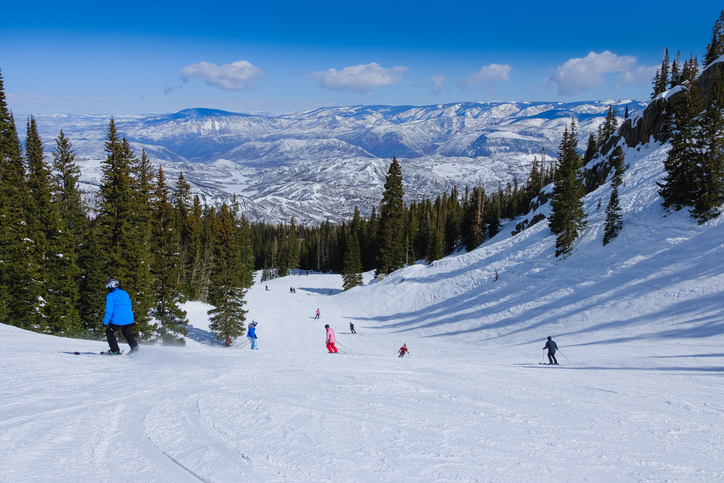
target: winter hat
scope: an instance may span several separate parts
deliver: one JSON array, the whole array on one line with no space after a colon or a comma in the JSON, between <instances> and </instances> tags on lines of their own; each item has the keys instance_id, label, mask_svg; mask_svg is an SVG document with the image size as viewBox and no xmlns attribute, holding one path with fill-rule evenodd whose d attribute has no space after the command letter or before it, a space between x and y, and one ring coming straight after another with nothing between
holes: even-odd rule
<instances>
[{"instance_id":1,"label":"winter hat","mask_svg":"<svg viewBox=\"0 0 724 483\"><path fill-rule=\"evenodd\" d=\"M327 323L325 326L326 329L330 328L330 327Z\"/></svg>"},{"instance_id":2,"label":"winter hat","mask_svg":"<svg viewBox=\"0 0 724 483\"><path fill-rule=\"evenodd\" d=\"M550 340L551 340L551 336L548 336L547 339Z\"/></svg>"}]
</instances>

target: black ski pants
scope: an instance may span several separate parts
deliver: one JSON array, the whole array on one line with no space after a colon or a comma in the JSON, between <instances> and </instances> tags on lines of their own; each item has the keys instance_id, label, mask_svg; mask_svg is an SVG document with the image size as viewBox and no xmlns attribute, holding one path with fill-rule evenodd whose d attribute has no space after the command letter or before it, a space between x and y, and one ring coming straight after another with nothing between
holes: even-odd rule
<instances>
[{"instance_id":1,"label":"black ski pants","mask_svg":"<svg viewBox=\"0 0 724 483\"><path fill-rule=\"evenodd\" d=\"M558 364L555 355L556 354L552 352L548 352L548 356L550 364Z\"/></svg>"},{"instance_id":2,"label":"black ski pants","mask_svg":"<svg viewBox=\"0 0 724 483\"><path fill-rule=\"evenodd\" d=\"M123 336L128 343L131 349L135 349L138 345L133 334L133 324L124 325L120 326L112 323L109 324L105 331L109 346L112 352L118 352L120 351L116 337L116 330L120 329Z\"/></svg>"}]
</instances>

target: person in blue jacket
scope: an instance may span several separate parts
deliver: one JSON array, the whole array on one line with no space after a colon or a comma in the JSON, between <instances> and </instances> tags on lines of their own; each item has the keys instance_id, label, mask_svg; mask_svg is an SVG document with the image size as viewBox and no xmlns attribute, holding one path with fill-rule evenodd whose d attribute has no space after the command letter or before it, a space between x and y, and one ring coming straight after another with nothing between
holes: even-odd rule
<instances>
[{"instance_id":1,"label":"person in blue jacket","mask_svg":"<svg viewBox=\"0 0 724 483\"><path fill-rule=\"evenodd\" d=\"M251 344L251 349L253 350L257 350L257 337L255 333L255 329L257 325L257 321L252 321L252 322L249 327L247 334L247 338L248 338Z\"/></svg>"},{"instance_id":2,"label":"person in blue jacket","mask_svg":"<svg viewBox=\"0 0 724 483\"><path fill-rule=\"evenodd\" d=\"M106 283L106 288L107 292L105 314L103 321L103 325L107 327L105 331L110 349L106 354L111 355L117 355L121 354L116 337L116 330L120 329L123 336L128 343L131 349L129 353L133 353L138 351L138 345L133 334L132 326L135 322L132 310L132 304L128 293L120 288L118 280L111 278Z\"/></svg>"}]
</instances>

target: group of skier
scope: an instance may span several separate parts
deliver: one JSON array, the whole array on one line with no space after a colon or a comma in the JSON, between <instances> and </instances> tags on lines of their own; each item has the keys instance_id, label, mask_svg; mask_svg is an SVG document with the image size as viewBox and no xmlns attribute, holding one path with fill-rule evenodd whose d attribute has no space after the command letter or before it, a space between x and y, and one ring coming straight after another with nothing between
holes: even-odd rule
<instances>
[{"instance_id":1,"label":"group of skier","mask_svg":"<svg viewBox=\"0 0 724 483\"><path fill-rule=\"evenodd\" d=\"M132 326L135 322L132 310L132 303L130 297L126 291L120 288L118 280L110 277L106 283L107 291L105 313L102 324L106 327L105 332L110 349L103 354L112 355L118 355L122 353L117 343L116 331L120 330L130 347L129 355L139 351L139 347L133 333ZM329 324L325 324L326 338L325 343L329 353L338 353L336 336L334 331ZM549 335L543 349L548 351L549 365L559 365L555 355L558 348L556 343ZM247 337L253 350L258 350L256 330L257 322L252 321L247 332ZM403 358L409 351L405 343L398 351L399 358ZM356 334L354 324L350 321L350 334ZM315 319L320 319L320 310L316 309Z\"/></svg>"}]
</instances>

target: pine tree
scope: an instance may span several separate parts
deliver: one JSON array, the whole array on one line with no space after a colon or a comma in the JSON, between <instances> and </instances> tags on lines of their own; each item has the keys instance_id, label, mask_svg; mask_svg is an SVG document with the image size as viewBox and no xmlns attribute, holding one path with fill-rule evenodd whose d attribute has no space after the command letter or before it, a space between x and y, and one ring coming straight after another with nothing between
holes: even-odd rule
<instances>
[{"instance_id":1,"label":"pine tree","mask_svg":"<svg viewBox=\"0 0 724 483\"><path fill-rule=\"evenodd\" d=\"M378 260L377 269L378 273L389 273L402 267L405 260L405 208L403 202L404 193L402 171L399 163L394 157L386 177L382 201L380 205L380 212L378 242Z\"/></svg>"},{"instance_id":2,"label":"pine tree","mask_svg":"<svg viewBox=\"0 0 724 483\"><path fill-rule=\"evenodd\" d=\"M584 155L583 162L584 166L588 164L595 156L598 148L598 143L592 131L589 135L588 141L587 148Z\"/></svg>"},{"instance_id":3,"label":"pine tree","mask_svg":"<svg viewBox=\"0 0 724 483\"><path fill-rule=\"evenodd\" d=\"M62 131L56 141L56 148L53 154L52 200L57 216L54 227L56 233L48 240L52 242L52 256L46 261L47 273L49 274L46 316L50 322L51 331L58 333L76 334L85 329L80 314L80 291L81 273L79 265L79 254L83 245L81 241L85 239L87 226L84 206L78 186L80 170L76 163L71 143Z\"/></svg>"},{"instance_id":4,"label":"pine tree","mask_svg":"<svg viewBox=\"0 0 724 483\"><path fill-rule=\"evenodd\" d=\"M363 284L362 269L359 242L357 236L353 233L352 233L346 250L342 272L343 284L343 288L345 291Z\"/></svg>"},{"instance_id":5,"label":"pine tree","mask_svg":"<svg viewBox=\"0 0 724 483\"><path fill-rule=\"evenodd\" d=\"M701 224L720 215L719 207L724 198L724 83L719 72L717 72L710 94L707 105L702 117L700 145L701 157L701 165L697 171L694 208L691 212L692 216Z\"/></svg>"},{"instance_id":6,"label":"pine tree","mask_svg":"<svg viewBox=\"0 0 724 483\"><path fill-rule=\"evenodd\" d=\"M24 328L39 328L32 325L36 320L38 302L37 295L34 291L34 267L30 258L32 247L28 234L28 229L26 209L28 205L28 195L25 166L14 120L5 100L4 84L0 73L0 262L3 268L0 272L0 322L11 324Z\"/></svg>"},{"instance_id":7,"label":"pine tree","mask_svg":"<svg viewBox=\"0 0 724 483\"><path fill-rule=\"evenodd\" d=\"M571 120L570 128L564 130L555 178L555 183L550 202L551 210L549 221L549 227L556 236L556 257L566 258L571 252L573 244L585 226L585 214L583 210L583 197L585 193L580 158L577 152L577 134L575 120Z\"/></svg>"},{"instance_id":8,"label":"pine tree","mask_svg":"<svg viewBox=\"0 0 724 483\"><path fill-rule=\"evenodd\" d=\"M84 331L90 335L94 335L99 337L103 335L102 320L104 316L106 294L104 285L107 278L105 260L98 234L101 230L97 227L97 223L89 223L88 227L83 239L82 249L79 254L78 263L81 274L79 286L79 311Z\"/></svg>"},{"instance_id":9,"label":"pine tree","mask_svg":"<svg viewBox=\"0 0 724 483\"><path fill-rule=\"evenodd\" d=\"M235 230L232 216L225 202L221 207L213 226L213 252L214 268L211 274L211 281L209 289L209 302L215 307L207 312L211 316L209 327L219 340L225 340L225 344L228 348L234 339L244 334L246 330L244 324L246 311L243 307L244 288L241 282L243 268L235 237Z\"/></svg>"},{"instance_id":10,"label":"pine tree","mask_svg":"<svg viewBox=\"0 0 724 483\"><path fill-rule=\"evenodd\" d=\"M681 57L680 52L677 52L677 55L675 59L672 63L671 70L671 88L675 87L681 84L681 68L682 70Z\"/></svg>"},{"instance_id":11,"label":"pine tree","mask_svg":"<svg viewBox=\"0 0 724 483\"><path fill-rule=\"evenodd\" d=\"M662 183L656 183L660 188L658 192L663 199L662 205L665 209L677 211L686 206L693 206L695 202L694 190L698 167L701 163L701 154L698 143L700 137L701 123L700 119L701 103L699 92L695 86L689 85L682 90L674 105L674 130L671 141L671 148L665 161L664 166L667 173Z\"/></svg>"},{"instance_id":12,"label":"pine tree","mask_svg":"<svg viewBox=\"0 0 724 483\"><path fill-rule=\"evenodd\" d=\"M721 11L719 19L715 23L713 30L712 40L707 46L705 57L704 66L708 66L715 61L721 56L724 55L724 10Z\"/></svg>"},{"instance_id":13,"label":"pine tree","mask_svg":"<svg viewBox=\"0 0 724 483\"><path fill-rule=\"evenodd\" d=\"M606 209L606 220L604 230L603 246L605 246L618 235L623 225L621 212L621 208L619 202L618 189L623 181L623 176L625 172L623 150L619 145L610 159L614 169L614 173L611 183L611 193L608 205Z\"/></svg>"},{"instance_id":14,"label":"pine tree","mask_svg":"<svg viewBox=\"0 0 724 483\"><path fill-rule=\"evenodd\" d=\"M288 238L288 265L293 274L299 267L300 254L299 251L299 239L297 229L295 224L294 217L292 217L290 223Z\"/></svg>"},{"instance_id":15,"label":"pine tree","mask_svg":"<svg viewBox=\"0 0 724 483\"><path fill-rule=\"evenodd\" d=\"M28 236L32 243L29 255L29 260L33 276L28 288L31 292L31 300L38 301L29 307L29 316L35 317L31 325L38 330L49 332L60 332L62 328L57 326L58 320L48 320L46 309L50 309L48 302L49 286L55 285L51 279L59 275L55 273L49 273L47 262L52 258L56 256L54 242L57 235L56 225L58 216L56 206L52 202L50 169L45 161L42 142L37 130L37 125L34 118L30 117L27 123L26 148L27 178L28 198L26 208L26 217Z\"/></svg>"},{"instance_id":16,"label":"pine tree","mask_svg":"<svg viewBox=\"0 0 724 483\"><path fill-rule=\"evenodd\" d=\"M153 259L151 270L153 277L152 291L154 302L152 313L154 317L159 323L158 334L164 344L184 344L183 336L187 334L187 325L186 312L180 308L180 304L184 302L179 286L179 272L181 271L180 238L175 218L175 211L170 199L170 190L167 185L163 171L160 167L158 171L151 224L152 234L152 249Z\"/></svg>"}]
</instances>

